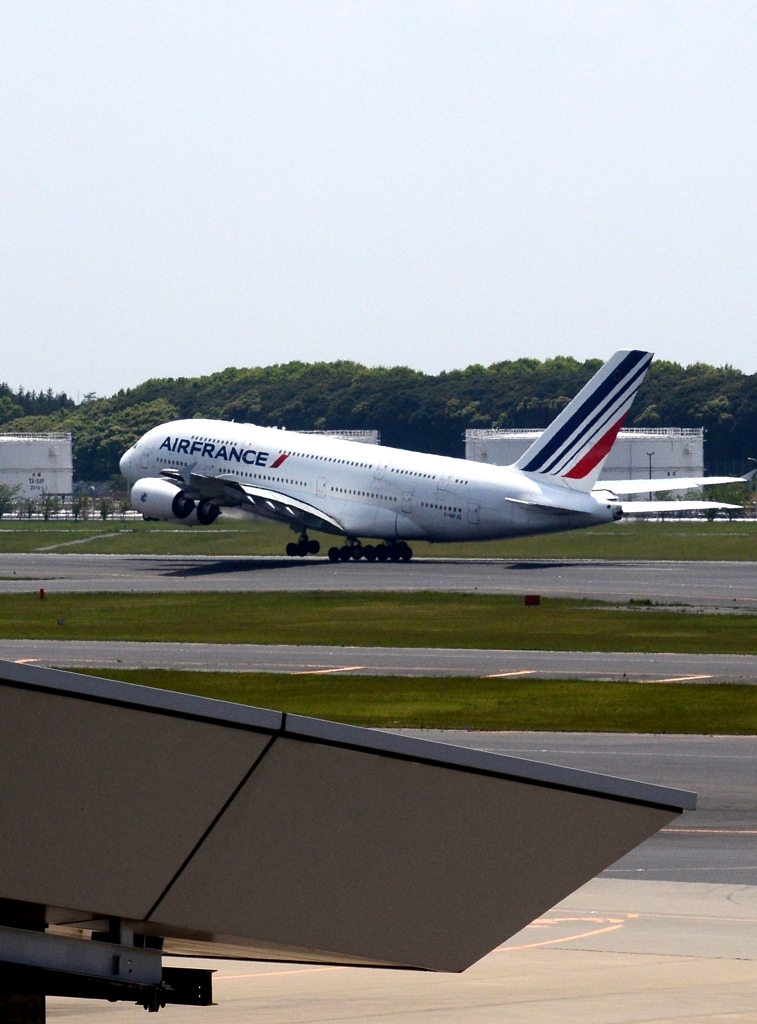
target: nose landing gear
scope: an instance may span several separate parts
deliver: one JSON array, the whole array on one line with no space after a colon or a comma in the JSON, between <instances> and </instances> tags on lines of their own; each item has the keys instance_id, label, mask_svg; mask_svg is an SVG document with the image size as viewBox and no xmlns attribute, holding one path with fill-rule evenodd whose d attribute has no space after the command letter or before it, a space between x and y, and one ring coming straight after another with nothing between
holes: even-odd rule
<instances>
[{"instance_id":1,"label":"nose landing gear","mask_svg":"<svg viewBox=\"0 0 757 1024\"><path fill-rule=\"evenodd\" d=\"M320 544L318 540L308 538L304 531L298 542L290 542L286 547L286 554L291 557L304 557L310 554L315 555L319 553L320 549Z\"/></svg>"}]
</instances>

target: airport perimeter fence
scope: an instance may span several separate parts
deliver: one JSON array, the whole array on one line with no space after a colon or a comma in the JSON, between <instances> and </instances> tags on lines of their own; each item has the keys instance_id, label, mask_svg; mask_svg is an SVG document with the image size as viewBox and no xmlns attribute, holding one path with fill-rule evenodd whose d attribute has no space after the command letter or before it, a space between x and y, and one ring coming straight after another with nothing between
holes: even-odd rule
<instances>
[{"instance_id":1,"label":"airport perimeter fence","mask_svg":"<svg viewBox=\"0 0 757 1024\"><path fill-rule=\"evenodd\" d=\"M133 509L127 494L115 494L91 495L84 493L69 495L41 495L37 497L19 497L13 488L0 483L0 520L33 521L139 521L143 519L142 513ZM757 505L753 500L743 507L736 509L655 513L626 513L622 521L674 522L679 521L757 521Z\"/></svg>"},{"instance_id":2,"label":"airport perimeter fence","mask_svg":"<svg viewBox=\"0 0 757 1024\"><path fill-rule=\"evenodd\" d=\"M3 493L4 487L0 484L0 520L33 521L78 521L139 520L143 518L141 513L133 510L127 496L111 496L93 497L86 495L43 495L31 498L27 497L21 498L15 495Z\"/></svg>"},{"instance_id":3,"label":"airport perimeter fence","mask_svg":"<svg viewBox=\"0 0 757 1024\"><path fill-rule=\"evenodd\" d=\"M20 508L0 511L0 523L21 522L127 522L143 522L144 518L141 512L126 506L104 507L99 500L91 507L74 509L71 502L56 510L36 507L31 508L26 504ZM757 509L746 509L718 511L710 514L690 511L671 514L643 513L625 515L618 525L634 522L714 522L718 523L739 522L747 524L757 524Z\"/></svg>"}]
</instances>

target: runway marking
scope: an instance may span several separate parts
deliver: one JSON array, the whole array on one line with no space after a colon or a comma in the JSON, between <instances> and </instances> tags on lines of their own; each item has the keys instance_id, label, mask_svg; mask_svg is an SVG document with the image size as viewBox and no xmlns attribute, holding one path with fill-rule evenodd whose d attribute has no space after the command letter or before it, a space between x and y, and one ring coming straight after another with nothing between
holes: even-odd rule
<instances>
[{"instance_id":1,"label":"runway marking","mask_svg":"<svg viewBox=\"0 0 757 1024\"><path fill-rule=\"evenodd\" d=\"M245 974L222 976L218 976L213 979L214 983L220 981L253 978L271 977L328 971L341 970L347 969L347 966L337 965L281 971L260 972Z\"/></svg>"},{"instance_id":2,"label":"runway marking","mask_svg":"<svg viewBox=\"0 0 757 1024\"><path fill-rule=\"evenodd\" d=\"M720 835L724 834L731 835L757 835L757 830L716 829L698 828L664 828L659 831L666 833L687 834L693 833L696 834L705 834Z\"/></svg>"},{"instance_id":3,"label":"runway marking","mask_svg":"<svg viewBox=\"0 0 757 1024\"><path fill-rule=\"evenodd\" d=\"M312 669L302 670L292 673L293 675L308 674L329 674L359 670L364 669L366 666L354 666L338 667L322 669Z\"/></svg>"},{"instance_id":4,"label":"runway marking","mask_svg":"<svg viewBox=\"0 0 757 1024\"><path fill-rule=\"evenodd\" d=\"M529 674L535 674L536 670L519 670L515 671L512 671L494 674L485 675L484 678L500 678L521 676Z\"/></svg>"},{"instance_id":5,"label":"runway marking","mask_svg":"<svg viewBox=\"0 0 757 1024\"><path fill-rule=\"evenodd\" d=\"M83 538L61 542L51 545L35 548L33 552L46 552L53 551L59 548L83 544L92 542L98 540L120 536L123 530L112 532L95 534L91 536Z\"/></svg>"},{"instance_id":6,"label":"runway marking","mask_svg":"<svg viewBox=\"0 0 757 1024\"><path fill-rule=\"evenodd\" d=\"M499 947L495 952L506 952L541 947L549 945L581 940L582 939L619 930L623 928L626 922L622 921L602 928L564 937L516 946L507 946Z\"/></svg>"},{"instance_id":7,"label":"runway marking","mask_svg":"<svg viewBox=\"0 0 757 1024\"><path fill-rule=\"evenodd\" d=\"M646 682L657 683L671 683L713 678L713 675L691 675L689 676L670 678L645 680Z\"/></svg>"},{"instance_id":8,"label":"runway marking","mask_svg":"<svg viewBox=\"0 0 757 1024\"><path fill-rule=\"evenodd\" d=\"M743 865L739 866L715 866L693 867L681 868L676 870L687 872L702 871L752 871L757 870L757 865ZM604 874L632 874L651 873L675 870L677 869L661 868L609 869L605 870Z\"/></svg>"},{"instance_id":9,"label":"runway marking","mask_svg":"<svg viewBox=\"0 0 757 1024\"><path fill-rule=\"evenodd\" d=\"M600 917L594 915L590 916L568 917L542 917L526 926L527 928L565 923L591 923L595 924L599 923L620 924L624 923L626 917L639 915L629 915L613 917Z\"/></svg>"},{"instance_id":10,"label":"runway marking","mask_svg":"<svg viewBox=\"0 0 757 1024\"><path fill-rule=\"evenodd\" d=\"M37 658L24 658L20 659L16 659L14 663L21 664L35 662L37 662L41 659Z\"/></svg>"}]
</instances>

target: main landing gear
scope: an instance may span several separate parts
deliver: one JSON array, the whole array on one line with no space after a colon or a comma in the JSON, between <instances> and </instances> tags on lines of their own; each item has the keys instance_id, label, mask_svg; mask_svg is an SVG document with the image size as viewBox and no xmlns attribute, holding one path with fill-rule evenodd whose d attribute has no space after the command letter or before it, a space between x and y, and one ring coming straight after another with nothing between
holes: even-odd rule
<instances>
[{"instance_id":1,"label":"main landing gear","mask_svg":"<svg viewBox=\"0 0 757 1024\"><path fill-rule=\"evenodd\" d=\"M341 561L346 562L363 558L370 562L377 561L384 562L388 560L395 562L404 561L409 563L413 554L412 550L406 542L401 541L388 544L383 543L375 546L369 544L363 545L358 542L346 544L340 548L335 547L329 548L328 555L331 562Z\"/></svg>"},{"instance_id":2,"label":"main landing gear","mask_svg":"<svg viewBox=\"0 0 757 1024\"><path fill-rule=\"evenodd\" d=\"M306 533L303 533L299 541L295 543L291 541L286 547L286 554L291 557L299 556L304 557L309 554L315 555L319 553L320 549L320 544L318 540L308 538Z\"/></svg>"}]
</instances>

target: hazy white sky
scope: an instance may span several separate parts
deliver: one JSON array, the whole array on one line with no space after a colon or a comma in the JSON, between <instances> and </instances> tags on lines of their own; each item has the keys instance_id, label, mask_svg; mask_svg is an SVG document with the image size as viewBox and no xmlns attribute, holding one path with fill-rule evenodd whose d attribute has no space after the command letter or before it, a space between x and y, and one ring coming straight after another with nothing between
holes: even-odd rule
<instances>
[{"instance_id":1,"label":"hazy white sky","mask_svg":"<svg viewBox=\"0 0 757 1024\"><path fill-rule=\"evenodd\" d=\"M124 0L25 2L0 6L0 377L11 384L105 394L153 376L194 375L236 366L347 358L371 364L405 364L431 371L524 356L604 357L618 347L649 346L662 358L731 364L757 372L757 4L735 0L610 0L298 2Z\"/></svg>"}]
</instances>

